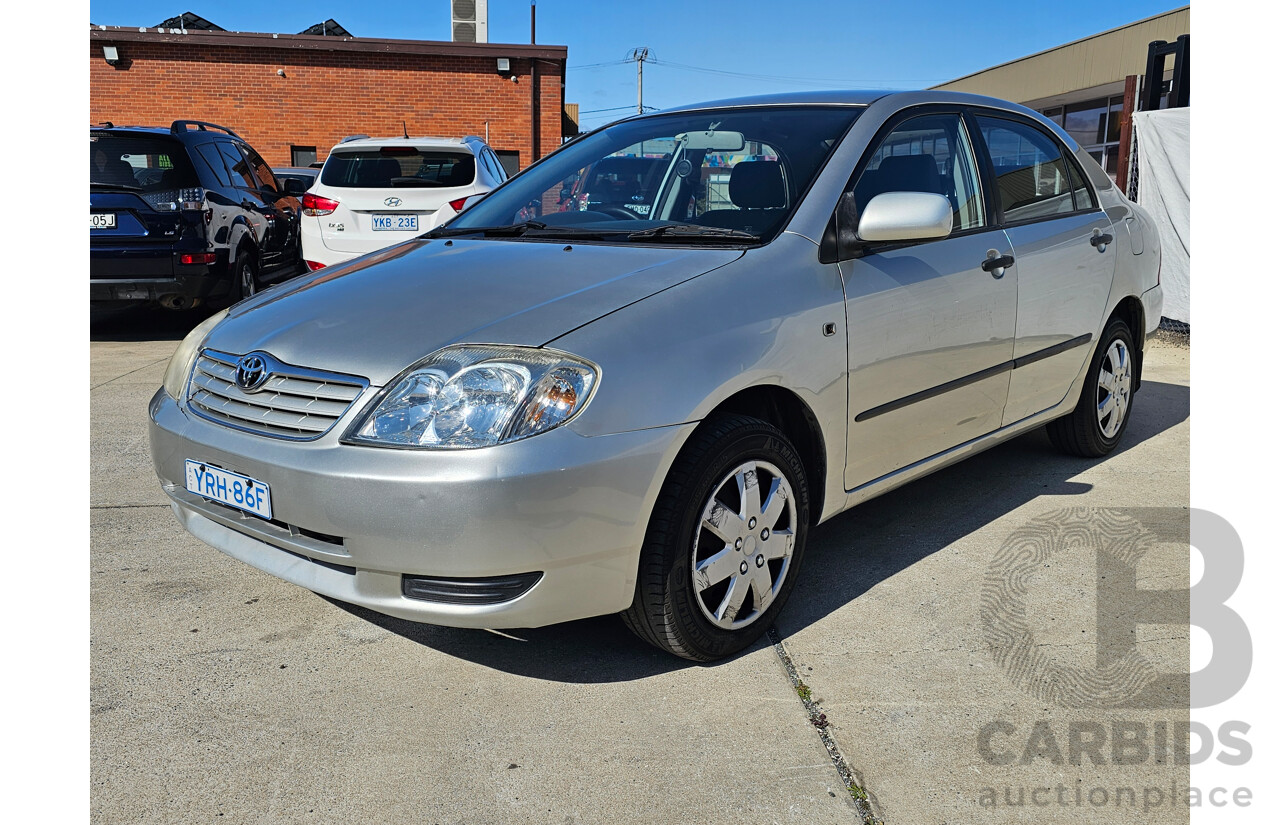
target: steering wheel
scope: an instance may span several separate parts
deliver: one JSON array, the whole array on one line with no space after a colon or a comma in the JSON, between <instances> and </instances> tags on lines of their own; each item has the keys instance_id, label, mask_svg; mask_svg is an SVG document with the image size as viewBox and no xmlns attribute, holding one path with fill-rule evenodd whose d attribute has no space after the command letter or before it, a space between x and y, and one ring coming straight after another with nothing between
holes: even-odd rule
<instances>
[{"instance_id":1,"label":"steering wheel","mask_svg":"<svg viewBox=\"0 0 1280 825\"><path fill-rule=\"evenodd\" d=\"M594 208L588 207L593 211L608 215L615 218L636 220L640 217L631 211L621 207L608 207Z\"/></svg>"}]
</instances>

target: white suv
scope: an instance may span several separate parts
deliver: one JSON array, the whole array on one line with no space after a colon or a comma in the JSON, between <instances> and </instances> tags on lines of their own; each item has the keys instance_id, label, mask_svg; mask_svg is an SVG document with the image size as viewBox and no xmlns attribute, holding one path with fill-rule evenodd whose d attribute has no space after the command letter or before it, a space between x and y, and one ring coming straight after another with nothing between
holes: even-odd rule
<instances>
[{"instance_id":1,"label":"white suv","mask_svg":"<svg viewBox=\"0 0 1280 825\"><path fill-rule=\"evenodd\" d=\"M302 200L302 255L311 270L321 269L397 243L441 224L459 214L468 197L490 191L508 178L493 150L478 137L452 138L372 138L361 136L346 139L332 149L315 184Z\"/></svg>"}]
</instances>

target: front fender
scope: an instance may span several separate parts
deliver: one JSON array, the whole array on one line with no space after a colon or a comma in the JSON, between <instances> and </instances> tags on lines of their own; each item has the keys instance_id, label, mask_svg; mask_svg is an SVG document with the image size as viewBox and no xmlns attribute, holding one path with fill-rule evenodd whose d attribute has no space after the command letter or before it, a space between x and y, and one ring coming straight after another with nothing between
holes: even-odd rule
<instances>
[{"instance_id":1,"label":"front fender","mask_svg":"<svg viewBox=\"0 0 1280 825\"><path fill-rule=\"evenodd\" d=\"M569 425L585 436L602 435L700 421L732 395L753 386L776 385L794 392L816 417L827 449L827 467L843 467L847 419L847 355L843 285L838 267L819 263L816 243L786 232L765 247L749 250L739 260L632 304L550 342L551 346L588 358L601 366L601 380L589 407ZM843 489L824 498L829 502L842 501ZM829 473L829 480L840 488L840 473Z\"/></svg>"}]
</instances>

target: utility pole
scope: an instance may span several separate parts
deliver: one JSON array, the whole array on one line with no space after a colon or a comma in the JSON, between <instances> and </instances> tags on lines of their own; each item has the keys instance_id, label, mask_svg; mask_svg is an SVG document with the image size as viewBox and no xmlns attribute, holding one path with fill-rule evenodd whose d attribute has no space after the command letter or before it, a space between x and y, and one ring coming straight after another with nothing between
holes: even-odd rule
<instances>
[{"instance_id":1,"label":"utility pole","mask_svg":"<svg viewBox=\"0 0 1280 825\"><path fill-rule=\"evenodd\" d=\"M627 60L637 63L637 82L638 86L637 109L638 113L643 114L644 110L643 99L643 66L646 60L650 59L649 51L648 47L639 47L632 50L629 54Z\"/></svg>"},{"instance_id":2,"label":"utility pole","mask_svg":"<svg viewBox=\"0 0 1280 825\"><path fill-rule=\"evenodd\" d=\"M531 15L530 19L531 31L531 35L530 40L531 44L536 44L536 0L531 0Z\"/></svg>"}]
</instances>

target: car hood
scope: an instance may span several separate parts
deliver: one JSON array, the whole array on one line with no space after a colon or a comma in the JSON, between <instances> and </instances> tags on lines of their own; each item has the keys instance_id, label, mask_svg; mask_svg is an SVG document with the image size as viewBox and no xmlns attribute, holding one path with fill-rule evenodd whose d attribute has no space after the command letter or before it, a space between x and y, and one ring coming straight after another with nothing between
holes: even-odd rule
<instances>
[{"instance_id":1,"label":"car hood","mask_svg":"<svg viewBox=\"0 0 1280 825\"><path fill-rule=\"evenodd\" d=\"M419 359L444 346L457 343L494 343L539 346L617 309L733 261L744 253L739 249L681 248L552 243L514 240L435 240L414 240L282 284L237 305L206 339L203 346L235 354L262 350L289 364L365 376L375 385L383 385Z\"/></svg>"}]
</instances>

